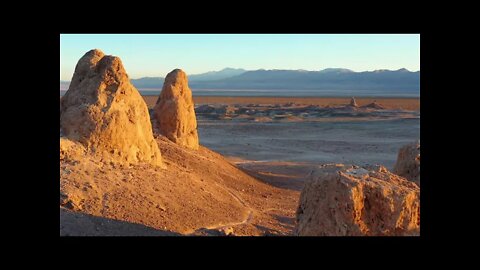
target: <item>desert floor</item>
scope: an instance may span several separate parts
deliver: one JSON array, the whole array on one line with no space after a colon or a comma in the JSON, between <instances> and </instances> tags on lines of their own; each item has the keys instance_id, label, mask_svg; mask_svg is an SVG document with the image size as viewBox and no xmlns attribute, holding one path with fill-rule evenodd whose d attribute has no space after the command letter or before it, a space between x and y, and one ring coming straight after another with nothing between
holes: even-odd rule
<instances>
[{"instance_id":1,"label":"desert floor","mask_svg":"<svg viewBox=\"0 0 480 270\"><path fill-rule=\"evenodd\" d=\"M292 102L298 104L319 105L321 106L347 104L350 102L350 98L330 98L308 97L233 97L211 96L194 96L194 100L195 104L283 104ZM376 101L389 109L420 110L420 98L356 98L358 105L362 106ZM153 107L157 100L158 96L144 96L145 101L149 107Z\"/></svg>"}]
</instances>

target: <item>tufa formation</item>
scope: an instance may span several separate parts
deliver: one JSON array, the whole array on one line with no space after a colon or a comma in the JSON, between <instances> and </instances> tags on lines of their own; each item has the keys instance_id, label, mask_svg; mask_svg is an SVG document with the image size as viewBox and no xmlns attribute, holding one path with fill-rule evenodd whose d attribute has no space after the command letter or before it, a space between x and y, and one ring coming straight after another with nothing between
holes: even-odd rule
<instances>
[{"instance_id":1,"label":"tufa formation","mask_svg":"<svg viewBox=\"0 0 480 270\"><path fill-rule=\"evenodd\" d=\"M313 172L305 184L300 197L300 202L297 212L297 226L294 234L301 236L408 236L419 235L420 217L419 187L414 183L387 171L386 167L378 166L366 169L355 166L329 164L321 166Z\"/></svg>"},{"instance_id":2,"label":"tufa formation","mask_svg":"<svg viewBox=\"0 0 480 270\"><path fill-rule=\"evenodd\" d=\"M162 91L154 108L154 121L160 133L165 136L170 140L179 145L196 150L199 148L199 141L197 131L197 124L192 95L192 93L188 86L188 79L186 73L180 69L175 69L166 76Z\"/></svg>"},{"instance_id":3,"label":"tufa formation","mask_svg":"<svg viewBox=\"0 0 480 270\"><path fill-rule=\"evenodd\" d=\"M354 107L358 107L358 106L354 97L352 97L350 102L350 106Z\"/></svg>"},{"instance_id":4,"label":"tufa formation","mask_svg":"<svg viewBox=\"0 0 480 270\"><path fill-rule=\"evenodd\" d=\"M158 166L162 165L161 154L153 135L147 107L143 99L136 88L131 83L119 57L105 55L101 50L90 50L78 62L69 89L61 99L60 110L60 122L61 134L70 140L79 143L84 146L87 152L99 157L104 161L126 164L147 163Z\"/></svg>"}]
</instances>

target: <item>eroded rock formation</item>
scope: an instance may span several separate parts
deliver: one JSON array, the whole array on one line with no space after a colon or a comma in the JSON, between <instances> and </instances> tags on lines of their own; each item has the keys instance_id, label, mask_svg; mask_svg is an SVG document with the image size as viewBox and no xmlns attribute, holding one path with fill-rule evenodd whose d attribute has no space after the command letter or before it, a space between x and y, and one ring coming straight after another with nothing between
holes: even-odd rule
<instances>
[{"instance_id":1,"label":"eroded rock formation","mask_svg":"<svg viewBox=\"0 0 480 270\"><path fill-rule=\"evenodd\" d=\"M299 206L297 210L297 226L294 234L302 236L394 236L419 235L420 221L420 215L419 188L416 184L389 172L386 168L381 166L366 168L340 164L336 165L323 165L313 172L307 181L301 194Z\"/></svg>"},{"instance_id":2,"label":"eroded rock formation","mask_svg":"<svg viewBox=\"0 0 480 270\"><path fill-rule=\"evenodd\" d=\"M119 57L105 55L99 50L90 50L78 62L70 85L68 90L62 98L60 106L61 114L60 122L61 134L70 140L80 143L85 147L87 152L99 157L104 161L118 162L127 164L146 163L157 165L162 165L161 154L153 135L147 107L143 99L136 88L131 83Z\"/></svg>"},{"instance_id":3,"label":"eroded rock formation","mask_svg":"<svg viewBox=\"0 0 480 270\"><path fill-rule=\"evenodd\" d=\"M175 69L166 76L162 91L156 104L154 110L154 121L157 125L159 132L175 143L191 149L197 150L199 147L199 142L197 130L197 123L194 108L194 104L191 91L188 86L188 79L186 73L179 69Z\"/></svg>"},{"instance_id":4,"label":"eroded rock formation","mask_svg":"<svg viewBox=\"0 0 480 270\"><path fill-rule=\"evenodd\" d=\"M420 183L420 142L418 141L404 146L400 149L398 154L397 161L394 167L393 172L408 179L408 180Z\"/></svg>"},{"instance_id":5,"label":"eroded rock formation","mask_svg":"<svg viewBox=\"0 0 480 270\"><path fill-rule=\"evenodd\" d=\"M385 109L385 107L384 106L380 104L375 101L371 103L361 107L363 108L378 109L378 110Z\"/></svg>"}]
</instances>

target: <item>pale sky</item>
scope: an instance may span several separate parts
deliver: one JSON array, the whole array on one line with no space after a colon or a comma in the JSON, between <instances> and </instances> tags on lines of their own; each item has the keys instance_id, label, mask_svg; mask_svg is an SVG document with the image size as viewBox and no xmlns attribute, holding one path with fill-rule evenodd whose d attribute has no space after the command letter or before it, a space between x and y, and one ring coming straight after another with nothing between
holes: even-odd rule
<instances>
[{"instance_id":1,"label":"pale sky","mask_svg":"<svg viewBox=\"0 0 480 270\"><path fill-rule=\"evenodd\" d=\"M167 73L176 68L182 68L188 75L220 70L227 67L251 70L262 69L292 69L321 70L327 68L345 68L357 71L370 71L380 69L396 70L402 68L414 71L420 70L420 34L414 34L141 34L61 34L60 39L60 80L70 80L77 62L87 51L96 48L101 50L106 54L120 57L130 78L151 77L165 77Z\"/></svg>"}]
</instances>

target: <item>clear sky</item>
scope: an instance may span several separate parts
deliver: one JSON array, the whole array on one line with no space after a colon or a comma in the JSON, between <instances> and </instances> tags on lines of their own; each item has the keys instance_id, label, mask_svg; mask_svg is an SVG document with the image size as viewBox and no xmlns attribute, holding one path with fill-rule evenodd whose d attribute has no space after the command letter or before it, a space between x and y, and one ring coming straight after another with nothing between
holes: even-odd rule
<instances>
[{"instance_id":1,"label":"clear sky","mask_svg":"<svg viewBox=\"0 0 480 270\"><path fill-rule=\"evenodd\" d=\"M241 68L249 70L264 69L294 69L317 70L328 68L345 68L357 71L370 71L378 69L395 69L405 68L411 71L418 71L420 67L420 34L414 34L296 34L154 34L120 34L61 34L60 39L60 80L70 80L77 62L88 50L96 48L100 49L106 54L120 56L130 78L151 77L163 77L174 68L182 68L188 75L220 70L226 67Z\"/></svg>"}]
</instances>

